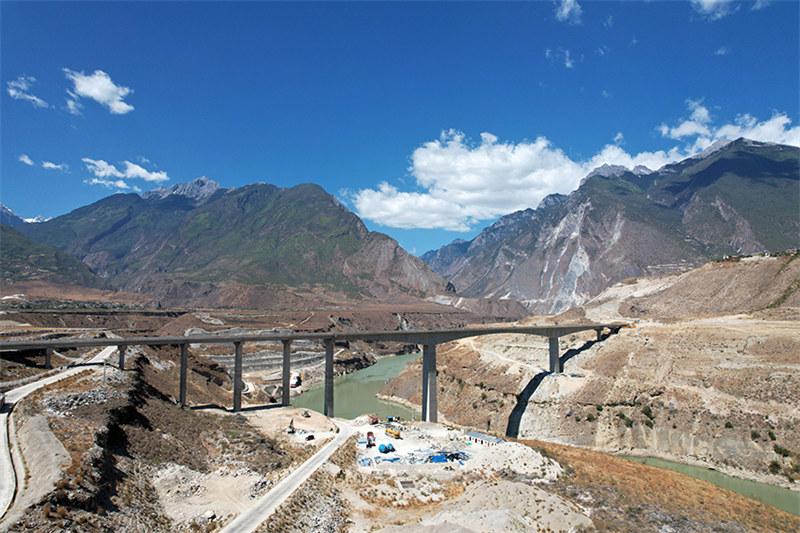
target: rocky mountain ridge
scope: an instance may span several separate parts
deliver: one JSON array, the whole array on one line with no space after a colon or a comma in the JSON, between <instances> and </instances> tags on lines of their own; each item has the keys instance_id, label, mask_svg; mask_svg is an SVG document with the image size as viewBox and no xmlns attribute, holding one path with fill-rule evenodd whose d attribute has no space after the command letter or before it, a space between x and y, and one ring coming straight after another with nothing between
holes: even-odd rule
<instances>
[{"instance_id":1,"label":"rocky mountain ridge","mask_svg":"<svg viewBox=\"0 0 800 533\"><path fill-rule=\"evenodd\" d=\"M537 209L527 209L504 216L469 242L457 241L421 256L430 266L452 283L460 295L518 300L534 313L555 313L583 303L621 279L685 270L726 255L781 251L797 247L800 240L800 152L798 148L740 139L717 143L699 155L652 171L639 167L633 170L606 165L589 174L578 189L567 197L543 201Z\"/></svg>"}]
</instances>

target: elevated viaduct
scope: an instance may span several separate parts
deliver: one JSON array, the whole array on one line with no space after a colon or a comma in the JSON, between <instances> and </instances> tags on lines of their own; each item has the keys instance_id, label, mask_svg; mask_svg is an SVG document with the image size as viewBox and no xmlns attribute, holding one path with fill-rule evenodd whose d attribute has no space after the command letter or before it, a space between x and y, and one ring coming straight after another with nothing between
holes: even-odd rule
<instances>
[{"instance_id":1,"label":"elevated viaduct","mask_svg":"<svg viewBox=\"0 0 800 533\"><path fill-rule=\"evenodd\" d=\"M325 348L324 399L324 415L334 417L334 346L337 341L394 341L423 346L422 396L422 420L433 422L438 421L436 350L438 344L469 337L502 334L523 334L547 337L549 341L549 370L553 373L563 372L563 360L559 353L558 344L559 337L582 331L595 330L599 341L604 330L616 333L627 324L619 323L600 324L588 323L571 325L535 326L481 327L451 329L300 333L286 332L252 335L207 335L79 339L65 339L34 341L17 341L0 342L0 352L27 350L44 350L46 354L46 367L50 368L50 355L54 349L89 347L117 346L120 369L124 369L127 347L139 345L156 346L171 345L180 347L180 372L179 401L182 408L187 405L188 348L190 344L234 344L233 411L241 411L243 383L242 379L243 357L242 345L247 342L281 342L283 347L282 381L283 387L282 404L290 405L289 391L291 348L292 342L304 340L321 342Z\"/></svg>"}]
</instances>

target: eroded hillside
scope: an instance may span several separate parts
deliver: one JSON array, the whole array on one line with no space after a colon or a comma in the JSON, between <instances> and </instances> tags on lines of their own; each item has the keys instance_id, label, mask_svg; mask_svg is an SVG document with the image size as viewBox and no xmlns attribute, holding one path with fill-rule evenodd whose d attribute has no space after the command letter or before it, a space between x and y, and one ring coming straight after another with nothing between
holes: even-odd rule
<instances>
[{"instance_id":1,"label":"eroded hillside","mask_svg":"<svg viewBox=\"0 0 800 533\"><path fill-rule=\"evenodd\" d=\"M449 420L516 436L586 446L609 452L658 456L683 462L705 464L741 477L757 478L789 486L800 473L800 413L796 407L800 392L800 326L798 322L800 263L797 254L714 263L682 275L632 281L612 287L583 310L572 311L553 320L620 319L635 321L635 326L597 342L593 332L561 338L561 349L565 362L565 374L547 373L547 338L503 336L468 339L442 346L438 352L440 412ZM420 404L420 364L415 364L388 385L383 393Z\"/></svg>"}]
</instances>

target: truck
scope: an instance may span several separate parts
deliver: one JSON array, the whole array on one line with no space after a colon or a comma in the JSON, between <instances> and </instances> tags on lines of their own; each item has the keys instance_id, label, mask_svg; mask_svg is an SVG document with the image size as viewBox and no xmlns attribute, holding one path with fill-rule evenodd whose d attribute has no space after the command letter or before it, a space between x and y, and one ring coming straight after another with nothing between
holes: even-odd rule
<instances>
[{"instance_id":1,"label":"truck","mask_svg":"<svg viewBox=\"0 0 800 533\"><path fill-rule=\"evenodd\" d=\"M390 428L386 428L385 431L386 435L392 437L396 439L401 439L401 436L400 431Z\"/></svg>"}]
</instances>

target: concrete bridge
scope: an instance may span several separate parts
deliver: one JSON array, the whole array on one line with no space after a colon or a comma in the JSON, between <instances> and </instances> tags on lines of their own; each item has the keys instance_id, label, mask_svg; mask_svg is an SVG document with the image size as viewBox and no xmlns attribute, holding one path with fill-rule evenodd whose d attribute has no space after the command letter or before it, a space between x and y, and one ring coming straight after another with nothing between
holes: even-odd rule
<instances>
[{"instance_id":1,"label":"concrete bridge","mask_svg":"<svg viewBox=\"0 0 800 533\"><path fill-rule=\"evenodd\" d=\"M182 407L186 406L187 379L188 365L187 354L189 344L234 344L234 371L233 412L241 411L243 383L242 378L243 355L242 345L247 342L281 342L283 347L282 382L283 386L282 405L290 405L289 391L291 346L293 341L308 340L322 342L325 348L324 403L324 415L334 417L334 366L333 362L334 346L337 341L393 341L423 345L422 397L422 421L438 421L436 351L437 344L474 336L505 334L522 334L542 336L549 338L549 371L555 373L563 372L563 362L558 349L559 337L582 331L595 330L599 341L604 330L616 333L626 324L618 323L600 324L589 323L573 325L488 327L427 330L371 331L361 332L280 333L252 335L197 335L187 336L75 339L63 339L36 341L0 342L0 352L28 350L45 350L46 368L50 368L50 357L53 349L84 347L117 346L119 357L119 368L124 370L126 351L129 346L141 345L156 346L171 345L180 347L180 371L179 402Z\"/></svg>"}]
</instances>

